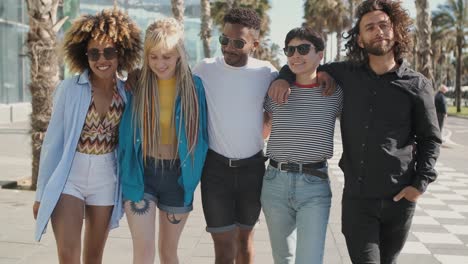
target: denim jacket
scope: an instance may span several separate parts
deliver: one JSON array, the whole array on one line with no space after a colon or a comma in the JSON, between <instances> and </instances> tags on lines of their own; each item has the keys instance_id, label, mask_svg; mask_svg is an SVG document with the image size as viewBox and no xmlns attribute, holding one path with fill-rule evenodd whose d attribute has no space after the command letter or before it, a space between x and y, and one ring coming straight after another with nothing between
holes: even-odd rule
<instances>
[{"instance_id":1,"label":"denim jacket","mask_svg":"<svg viewBox=\"0 0 468 264\"><path fill-rule=\"evenodd\" d=\"M181 102L180 97L175 100L176 135L180 136L178 139L178 153L181 163L181 174L177 182L184 188L184 205L188 206L192 204L194 192L200 180L208 147L207 122L207 109L204 88L200 77L193 76L194 81L198 98L199 110L199 131L196 146L193 153L193 158L188 153L188 144L184 126L179 127L179 119L183 118L181 114ZM133 102L131 93L127 92L128 102L120 124L119 133L119 141L118 156L120 172L119 173L122 186L122 191L124 200L140 201L143 197L144 191L144 171L141 136L140 130L138 127L135 133L132 111Z\"/></svg>"},{"instance_id":2,"label":"denim jacket","mask_svg":"<svg viewBox=\"0 0 468 264\"><path fill-rule=\"evenodd\" d=\"M48 222L61 194L68 179L69 172L75 155L77 146L85 120L91 101L91 88L89 80L89 71L85 70L82 74L71 77L62 81L55 91L52 114L42 146L40 158L36 196L35 200L40 202L40 206L36 222L35 240L40 241L43 233L45 233ZM121 191L119 181L116 181L116 190L114 201L114 206L110 222L110 228L118 227L118 223L122 215ZM126 103L124 84L120 79L117 83L117 88L122 98Z\"/></svg>"}]
</instances>

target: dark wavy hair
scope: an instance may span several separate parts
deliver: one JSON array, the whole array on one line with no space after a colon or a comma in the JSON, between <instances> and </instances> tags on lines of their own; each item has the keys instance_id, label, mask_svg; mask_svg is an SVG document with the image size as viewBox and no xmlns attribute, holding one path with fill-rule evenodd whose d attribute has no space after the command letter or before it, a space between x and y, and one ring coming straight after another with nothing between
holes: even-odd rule
<instances>
[{"instance_id":1,"label":"dark wavy hair","mask_svg":"<svg viewBox=\"0 0 468 264\"><path fill-rule=\"evenodd\" d=\"M89 68L88 59L86 55L87 47L90 40L105 41L109 40L114 43L118 52L118 66L117 70L120 74L122 70L130 71L138 66L140 61L142 48L142 42L140 36L140 30L137 24L124 12L115 8L113 9L105 9L94 15L82 15L73 22L71 28L65 33L63 47L64 57L70 68L71 72L80 73Z\"/></svg>"},{"instance_id":2,"label":"dark wavy hair","mask_svg":"<svg viewBox=\"0 0 468 264\"><path fill-rule=\"evenodd\" d=\"M385 0L366 0L359 5L356 11L356 22L353 28L349 30L344 38L348 40L345 46L347 50L347 56L352 61L360 63L366 63L368 60L368 56L366 51L358 45L359 26L363 16L369 12L378 11L383 11L388 15L392 23L394 34L395 45L393 49L395 60L400 60L404 58L405 54L412 50L412 38L410 35L410 29L413 24L413 22L406 10L402 8L399 1Z\"/></svg>"},{"instance_id":3,"label":"dark wavy hair","mask_svg":"<svg viewBox=\"0 0 468 264\"><path fill-rule=\"evenodd\" d=\"M238 24L240 24L250 29L255 29L253 30L259 31L260 30L261 22L260 18L256 11L252 9L248 8L232 8L226 14L223 19L223 23Z\"/></svg>"}]
</instances>

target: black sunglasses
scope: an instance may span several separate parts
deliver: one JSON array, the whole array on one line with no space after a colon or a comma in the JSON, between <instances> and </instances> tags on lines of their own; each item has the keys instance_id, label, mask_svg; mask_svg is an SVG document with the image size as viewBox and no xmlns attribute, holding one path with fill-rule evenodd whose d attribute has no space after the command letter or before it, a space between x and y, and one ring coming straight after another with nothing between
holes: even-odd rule
<instances>
[{"instance_id":1,"label":"black sunglasses","mask_svg":"<svg viewBox=\"0 0 468 264\"><path fill-rule=\"evenodd\" d=\"M240 39L232 39L227 37L223 35L222 35L219 37L219 41L221 45L226 46L231 42L234 48L238 49L242 49L244 47L246 43L244 40Z\"/></svg>"},{"instance_id":2,"label":"black sunglasses","mask_svg":"<svg viewBox=\"0 0 468 264\"><path fill-rule=\"evenodd\" d=\"M302 45L294 46L288 46L283 49L284 50L284 54L288 57L292 57L297 49L298 53L301 55L307 55L310 51L311 47L314 47L310 44L300 44Z\"/></svg>"},{"instance_id":3,"label":"black sunglasses","mask_svg":"<svg viewBox=\"0 0 468 264\"><path fill-rule=\"evenodd\" d=\"M102 52L98 49L96 48L92 48L88 50L87 49L86 55L87 55L89 60L92 61L97 61L101 58L100 57L102 53L104 57L106 60L111 60L116 58L118 52L116 48L112 47L107 47L109 48L104 48Z\"/></svg>"}]
</instances>

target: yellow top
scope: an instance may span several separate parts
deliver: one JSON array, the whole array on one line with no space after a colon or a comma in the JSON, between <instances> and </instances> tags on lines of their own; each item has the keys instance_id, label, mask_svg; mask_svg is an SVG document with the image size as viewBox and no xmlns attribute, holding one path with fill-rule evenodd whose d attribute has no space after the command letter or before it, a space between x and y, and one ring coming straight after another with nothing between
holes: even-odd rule
<instances>
[{"instance_id":1,"label":"yellow top","mask_svg":"<svg viewBox=\"0 0 468 264\"><path fill-rule=\"evenodd\" d=\"M160 139L160 144L175 144L176 135L175 124L173 120L174 108L176 92L176 78L175 77L165 80L158 80L158 89L159 103L160 107L159 112L160 117L159 120L161 138Z\"/></svg>"}]
</instances>

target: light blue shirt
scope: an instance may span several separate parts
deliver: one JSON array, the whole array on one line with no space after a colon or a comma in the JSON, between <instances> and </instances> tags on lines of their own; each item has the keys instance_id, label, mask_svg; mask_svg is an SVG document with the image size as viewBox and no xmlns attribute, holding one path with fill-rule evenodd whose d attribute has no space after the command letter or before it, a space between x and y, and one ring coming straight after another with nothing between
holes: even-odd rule
<instances>
[{"instance_id":1,"label":"light blue shirt","mask_svg":"<svg viewBox=\"0 0 468 264\"><path fill-rule=\"evenodd\" d=\"M91 88L88 76L89 73L87 69L81 74L62 81L56 89L54 98L52 116L42 145L39 168L36 196L36 201L40 201L40 206L36 222L36 226L35 239L39 242L46 229L49 220L67 181L80 136L91 101ZM116 181L116 190L114 201L114 206L110 222L110 228L118 227L118 223L123 214L121 198L121 186L119 181ZM126 101L124 83L118 79L117 86L118 90L125 103Z\"/></svg>"}]
</instances>

